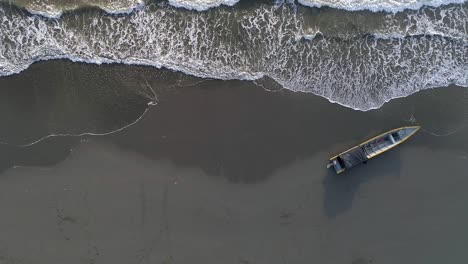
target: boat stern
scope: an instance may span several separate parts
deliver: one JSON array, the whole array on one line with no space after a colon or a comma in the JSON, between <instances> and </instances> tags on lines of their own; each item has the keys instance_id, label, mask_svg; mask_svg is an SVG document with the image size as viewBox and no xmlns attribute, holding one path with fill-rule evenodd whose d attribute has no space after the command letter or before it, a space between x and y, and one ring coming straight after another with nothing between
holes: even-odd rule
<instances>
[{"instance_id":1,"label":"boat stern","mask_svg":"<svg viewBox=\"0 0 468 264\"><path fill-rule=\"evenodd\" d=\"M333 167L333 168L337 174L341 173L345 171L345 167L338 161L337 157L333 157L335 158L330 159L329 163L327 164L327 168L329 168Z\"/></svg>"}]
</instances>

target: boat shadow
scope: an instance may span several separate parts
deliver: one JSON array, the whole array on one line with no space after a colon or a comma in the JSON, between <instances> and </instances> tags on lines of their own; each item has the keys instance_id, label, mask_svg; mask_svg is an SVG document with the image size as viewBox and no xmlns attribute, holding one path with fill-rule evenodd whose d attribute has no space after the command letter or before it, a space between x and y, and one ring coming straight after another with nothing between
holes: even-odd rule
<instances>
[{"instance_id":1,"label":"boat shadow","mask_svg":"<svg viewBox=\"0 0 468 264\"><path fill-rule=\"evenodd\" d=\"M332 219L349 210L352 208L353 204L357 199L365 197L365 193L361 191L361 186L375 180L385 177L400 177L401 165L400 151L396 149L382 155L371 160L367 163L340 174L336 174L333 170L328 170L323 180L324 194L324 202L323 207L324 213L328 218Z\"/></svg>"}]
</instances>

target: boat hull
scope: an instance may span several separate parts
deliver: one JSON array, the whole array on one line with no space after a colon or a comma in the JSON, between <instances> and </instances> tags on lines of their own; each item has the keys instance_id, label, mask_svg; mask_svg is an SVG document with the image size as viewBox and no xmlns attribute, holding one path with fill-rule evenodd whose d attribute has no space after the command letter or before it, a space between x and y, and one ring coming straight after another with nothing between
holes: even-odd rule
<instances>
[{"instance_id":1,"label":"boat hull","mask_svg":"<svg viewBox=\"0 0 468 264\"><path fill-rule=\"evenodd\" d=\"M420 128L419 126L409 126L395 129L388 131L370 139L348 150L330 158L327 167L333 167L336 173L341 173L353 167L366 162L370 159L375 157L399 145L414 135Z\"/></svg>"}]
</instances>

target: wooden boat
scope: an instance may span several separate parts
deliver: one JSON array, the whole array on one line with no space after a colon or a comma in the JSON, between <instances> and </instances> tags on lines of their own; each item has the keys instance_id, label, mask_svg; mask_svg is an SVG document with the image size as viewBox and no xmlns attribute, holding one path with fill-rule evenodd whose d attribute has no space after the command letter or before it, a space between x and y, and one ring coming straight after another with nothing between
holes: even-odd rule
<instances>
[{"instance_id":1,"label":"wooden boat","mask_svg":"<svg viewBox=\"0 0 468 264\"><path fill-rule=\"evenodd\" d=\"M411 126L407 127L403 127L391 130L368 140L342 153L330 158L327 168L333 167L337 173L340 173L362 163L366 163L370 159L387 151L388 150L393 148L402 143L415 134L420 128L420 126Z\"/></svg>"}]
</instances>

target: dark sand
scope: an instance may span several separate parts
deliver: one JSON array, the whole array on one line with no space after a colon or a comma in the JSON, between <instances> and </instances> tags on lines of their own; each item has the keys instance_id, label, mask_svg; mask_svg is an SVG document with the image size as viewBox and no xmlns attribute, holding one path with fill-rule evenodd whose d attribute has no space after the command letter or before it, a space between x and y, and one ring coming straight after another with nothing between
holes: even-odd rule
<instances>
[{"instance_id":1,"label":"dark sand","mask_svg":"<svg viewBox=\"0 0 468 264\"><path fill-rule=\"evenodd\" d=\"M461 263L468 258L465 246L468 242L467 167L468 134L465 127L468 110L468 93L466 89L454 87L424 91L405 98L393 100L377 110L361 112L342 107L314 95L284 91L268 92L261 87L276 89L276 85L267 79L258 82L230 81L207 81L152 68L111 65L98 66L53 61L36 64L22 74L0 79L2 107L2 141L9 144L0 146L1 169L0 180L0 263L266 263L343 263L356 264L379 263ZM424 129L441 135L457 130L449 136L439 137L421 131L402 146L340 176L326 170L325 163L329 157L375 134L396 127L414 124L422 125ZM50 133L58 134L107 133L138 119L151 99L146 96L149 85L157 92L159 103L148 110L141 120L127 129L106 136L52 137L27 147L14 146L30 143ZM17 92L14 102L4 97Z\"/></svg>"}]
</instances>

